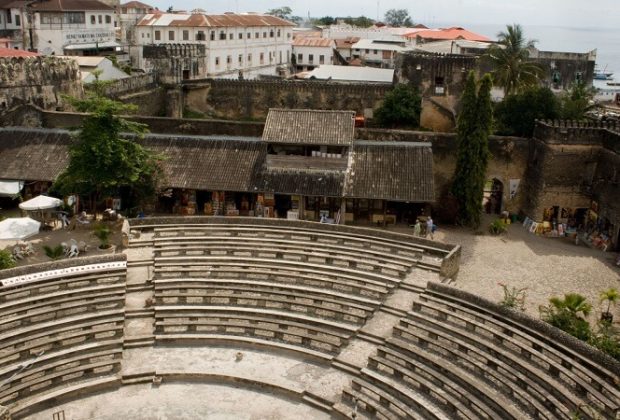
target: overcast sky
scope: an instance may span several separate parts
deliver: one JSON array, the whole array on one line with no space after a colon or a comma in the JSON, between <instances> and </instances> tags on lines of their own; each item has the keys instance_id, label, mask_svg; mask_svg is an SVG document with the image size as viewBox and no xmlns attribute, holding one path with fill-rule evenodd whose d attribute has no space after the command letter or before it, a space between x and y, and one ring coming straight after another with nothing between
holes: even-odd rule
<instances>
[{"instance_id":1,"label":"overcast sky","mask_svg":"<svg viewBox=\"0 0 620 420\"><path fill-rule=\"evenodd\" d=\"M382 18L386 10L393 8L404 8L408 10L414 21L431 26L438 24L502 24L519 23L523 25L540 25L582 27L617 27L620 23L620 0L451 0L418 0L414 1L396 0L333 0L208 0L156 0L147 2L164 10L171 5L176 9L188 9L201 8L211 13L255 11L260 12L283 6L291 6L294 15L318 17L327 15L334 16L357 16L362 14L374 19L378 16Z\"/></svg>"}]
</instances>

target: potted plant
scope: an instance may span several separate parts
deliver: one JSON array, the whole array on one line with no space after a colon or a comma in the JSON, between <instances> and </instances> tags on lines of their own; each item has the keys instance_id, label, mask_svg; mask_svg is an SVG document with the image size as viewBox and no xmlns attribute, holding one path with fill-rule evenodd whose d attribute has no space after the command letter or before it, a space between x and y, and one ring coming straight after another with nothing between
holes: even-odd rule
<instances>
[{"instance_id":1,"label":"potted plant","mask_svg":"<svg viewBox=\"0 0 620 420\"><path fill-rule=\"evenodd\" d=\"M59 245L52 247L45 245L43 247L45 253L50 259L55 260L61 259L65 254L65 250L63 246L60 244Z\"/></svg>"},{"instance_id":2,"label":"potted plant","mask_svg":"<svg viewBox=\"0 0 620 420\"><path fill-rule=\"evenodd\" d=\"M601 321L611 324L613 321L613 315L610 310L613 303L614 307L620 298L620 294L617 289L613 288L603 291L600 295L600 303L602 304L607 301L607 306L606 311L601 313Z\"/></svg>"},{"instance_id":3,"label":"potted plant","mask_svg":"<svg viewBox=\"0 0 620 420\"><path fill-rule=\"evenodd\" d=\"M93 233L100 241L99 249L106 249L110 248L109 239L112 232L108 226L104 224L98 224L95 228Z\"/></svg>"}]
</instances>

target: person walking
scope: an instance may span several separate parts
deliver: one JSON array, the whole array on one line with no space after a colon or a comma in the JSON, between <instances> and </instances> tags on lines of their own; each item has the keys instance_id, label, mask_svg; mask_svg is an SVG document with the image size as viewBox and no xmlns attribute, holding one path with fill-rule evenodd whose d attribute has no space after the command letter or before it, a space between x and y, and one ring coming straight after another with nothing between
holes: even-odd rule
<instances>
[{"instance_id":1,"label":"person walking","mask_svg":"<svg viewBox=\"0 0 620 420\"><path fill-rule=\"evenodd\" d=\"M421 234L421 224L419 219L416 219L416 222L414 226L414 237L419 237Z\"/></svg>"},{"instance_id":2,"label":"person walking","mask_svg":"<svg viewBox=\"0 0 620 420\"><path fill-rule=\"evenodd\" d=\"M434 238L434 234L433 229L434 227L433 220L430 216L427 218L426 225L426 237L430 236L431 240L435 239Z\"/></svg>"}]
</instances>

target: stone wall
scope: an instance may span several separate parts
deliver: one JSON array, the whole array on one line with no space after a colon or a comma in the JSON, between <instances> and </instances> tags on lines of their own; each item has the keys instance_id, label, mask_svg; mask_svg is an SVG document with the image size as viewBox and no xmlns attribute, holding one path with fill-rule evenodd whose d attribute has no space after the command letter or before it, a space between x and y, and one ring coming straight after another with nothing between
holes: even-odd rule
<instances>
[{"instance_id":1,"label":"stone wall","mask_svg":"<svg viewBox=\"0 0 620 420\"><path fill-rule=\"evenodd\" d=\"M377 108L381 103L385 94L390 90L392 86L313 81L275 81L206 79L197 81L187 81L183 83L184 91L184 107L213 118L265 120L269 109L277 107L340 110L352 110L362 115L365 110Z\"/></svg>"},{"instance_id":2,"label":"stone wall","mask_svg":"<svg viewBox=\"0 0 620 420\"><path fill-rule=\"evenodd\" d=\"M160 82L166 84L179 84L184 80L202 78L206 77L207 73L207 56L205 44L185 44L170 44L148 45L143 46L143 55L145 62L145 67L158 73Z\"/></svg>"},{"instance_id":3,"label":"stone wall","mask_svg":"<svg viewBox=\"0 0 620 420\"><path fill-rule=\"evenodd\" d=\"M105 95L114 98L118 98L131 93L141 91L153 89L157 87L157 77L156 73L147 73L145 74L138 74L125 78L112 81L106 84L104 91Z\"/></svg>"},{"instance_id":4,"label":"stone wall","mask_svg":"<svg viewBox=\"0 0 620 420\"><path fill-rule=\"evenodd\" d=\"M78 66L74 60L67 60L54 57L25 57L23 58L0 58L0 112L4 112L22 104L31 103L45 109L53 109L62 108L65 104L63 95L78 97L84 95Z\"/></svg>"}]
</instances>

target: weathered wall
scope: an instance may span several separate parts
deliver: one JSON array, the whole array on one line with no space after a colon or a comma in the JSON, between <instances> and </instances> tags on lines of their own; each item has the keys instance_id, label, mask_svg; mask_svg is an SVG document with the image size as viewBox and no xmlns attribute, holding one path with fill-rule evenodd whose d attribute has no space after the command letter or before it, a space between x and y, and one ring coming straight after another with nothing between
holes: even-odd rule
<instances>
[{"instance_id":1,"label":"weathered wall","mask_svg":"<svg viewBox=\"0 0 620 420\"><path fill-rule=\"evenodd\" d=\"M184 83L184 106L194 111L202 113L210 117L232 119L265 119L269 109L281 107L288 108L327 109L340 110L353 110L362 115L366 109L376 109L391 86L379 85L357 84L317 81L272 81L211 79L198 81L189 81Z\"/></svg>"},{"instance_id":2,"label":"weathered wall","mask_svg":"<svg viewBox=\"0 0 620 420\"><path fill-rule=\"evenodd\" d=\"M140 91L139 91L118 96L118 100L126 104L137 105L139 114L145 116L153 116L157 117L166 115L167 91L164 87L159 86Z\"/></svg>"},{"instance_id":3,"label":"weathered wall","mask_svg":"<svg viewBox=\"0 0 620 420\"><path fill-rule=\"evenodd\" d=\"M78 66L74 60L66 60L55 57L27 57L23 58L0 58L0 112L4 112L22 104L31 103L45 109L53 109L62 108L65 102L62 96L66 95L76 97L81 97L83 93L82 85Z\"/></svg>"},{"instance_id":4,"label":"weathered wall","mask_svg":"<svg viewBox=\"0 0 620 420\"><path fill-rule=\"evenodd\" d=\"M144 67L157 72L161 83L170 84L180 84L183 80L207 77L207 56L205 44L170 44L146 45L143 47Z\"/></svg>"}]
</instances>

